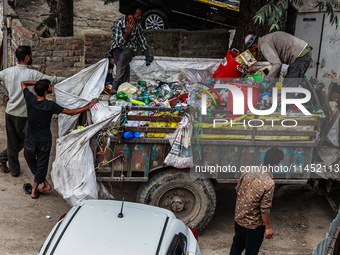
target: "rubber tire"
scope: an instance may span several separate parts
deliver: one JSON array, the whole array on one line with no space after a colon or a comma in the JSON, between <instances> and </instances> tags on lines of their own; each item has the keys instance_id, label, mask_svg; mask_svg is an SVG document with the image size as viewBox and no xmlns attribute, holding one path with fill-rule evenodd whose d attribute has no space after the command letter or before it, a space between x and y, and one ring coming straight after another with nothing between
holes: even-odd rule
<instances>
[{"instance_id":1,"label":"rubber tire","mask_svg":"<svg viewBox=\"0 0 340 255\"><path fill-rule=\"evenodd\" d=\"M169 27L169 23L167 15L162 11L158 9L152 9L148 11L143 15L143 17L141 23L143 28L146 29L145 23L147 19L150 15L155 14L162 18L162 19L164 23L164 29L167 29Z\"/></svg>"},{"instance_id":2,"label":"rubber tire","mask_svg":"<svg viewBox=\"0 0 340 255\"><path fill-rule=\"evenodd\" d=\"M184 221L187 226L195 229L200 232L205 228L212 218L214 214L216 206L216 195L215 190L210 180L193 174L190 174L189 171L174 169L169 169L155 175L147 182L141 185L137 193L136 201L142 203L157 206L160 199L165 192L174 189L179 188L183 189L183 185L189 189L193 190L198 194L200 201L195 201L194 206L195 210L199 210L192 217L190 214L190 220L184 220L180 217L172 210L176 216L178 218ZM166 209L171 210L171 207L162 207Z\"/></svg>"}]
</instances>

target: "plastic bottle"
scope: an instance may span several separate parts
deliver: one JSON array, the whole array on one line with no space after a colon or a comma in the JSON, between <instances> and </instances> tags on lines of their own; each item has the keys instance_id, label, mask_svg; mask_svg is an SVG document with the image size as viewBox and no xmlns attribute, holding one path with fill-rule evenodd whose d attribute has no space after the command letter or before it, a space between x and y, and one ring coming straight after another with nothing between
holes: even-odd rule
<instances>
[{"instance_id":1,"label":"plastic bottle","mask_svg":"<svg viewBox=\"0 0 340 255\"><path fill-rule=\"evenodd\" d=\"M114 95L110 95L109 101L109 105L115 105L117 100L117 97Z\"/></svg>"},{"instance_id":2,"label":"plastic bottle","mask_svg":"<svg viewBox=\"0 0 340 255\"><path fill-rule=\"evenodd\" d=\"M128 101L129 99L125 92L122 91L116 94L116 96L117 98L125 101Z\"/></svg>"},{"instance_id":3,"label":"plastic bottle","mask_svg":"<svg viewBox=\"0 0 340 255\"><path fill-rule=\"evenodd\" d=\"M149 104L150 103L149 96L146 92L143 96L143 100L145 104Z\"/></svg>"},{"instance_id":4,"label":"plastic bottle","mask_svg":"<svg viewBox=\"0 0 340 255\"><path fill-rule=\"evenodd\" d=\"M134 132L130 131L126 131L128 132L124 132L123 137L127 139L131 139L134 138Z\"/></svg>"},{"instance_id":5,"label":"plastic bottle","mask_svg":"<svg viewBox=\"0 0 340 255\"><path fill-rule=\"evenodd\" d=\"M132 106L132 104L133 103L122 100L117 100L116 102L116 106L124 106L122 107L128 106Z\"/></svg>"},{"instance_id":6,"label":"plastic bottle","mask_svg":"<svg viewBox=\"0 0 340 255\"><path fill-rule=\"evenodd\" d=\"M138 85L140 85L142 87L146 87L147 85L146 81L138 81Z\"/></svg>"}]
</instances>

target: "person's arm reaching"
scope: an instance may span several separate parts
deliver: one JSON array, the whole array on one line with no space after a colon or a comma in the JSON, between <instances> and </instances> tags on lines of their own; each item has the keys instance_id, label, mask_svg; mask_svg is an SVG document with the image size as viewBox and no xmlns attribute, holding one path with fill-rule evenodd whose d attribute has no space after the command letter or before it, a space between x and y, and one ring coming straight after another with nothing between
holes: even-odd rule
<instances>
[{"instance_id":1,"label":"person's arm reaching","mask_svg":"<svg viewBox=\"0 0 340 255\"><path fill-rule=\"evenodd\" d=\"M266 214L261 214L261 216L265 225L265 237L268 239L272 238L273 234L273 231L271 227L270 220L270 213Z\"/></svg>"},{"instance_id":2,"label":"person's arm reaching","mask_svg":"<svg viewBox=\"0 0 340 255\"><path fill-rule=\"evenodd\" d=\"M72 109L64 108L64 110L60 113L62 113L70 115L74 115L84 112L90 108L98 102L98 100L99 99L96 98L92 99L90 103L85 106L81 107L82 108Z\"/></svg>"},{"instance_id":3,"label":"person's arm reaching","mask_svg":"<svg viewBox=\"0 0 340 255\"><path fill-rule=\"evenodd\" d=\"M21 84L22 90L23 90L29 86L34 86L37 81L22 81Z\"/></svg>"},{"instance_id":4,"label":"person's arm reaching","mask_svg":"<svg viewBox=\"0 0 340 255\"><path fill-rule=\"evenodd\" d=\"M42 73L36 70L33 70L31 76L32 74L32 79L37 81L42 79L46 79L50 81L52 86L66 79L65 77L54 76L50 76Z\"/></svg>"},{"instance_id":5,"label":"person's arm reaching","mask_svg":"<svg viewBox=\"0 0 340 255\"><path fill-rule=\"evenodd\" d=\"M269 78L278 78L281 70L282 64L281 60L280 59L279 54L277 51L271 44L267 43L262 43L260 49L262 54L271 65L272 67L270 71L267 76Z\"/></svg>"}]
</instances>

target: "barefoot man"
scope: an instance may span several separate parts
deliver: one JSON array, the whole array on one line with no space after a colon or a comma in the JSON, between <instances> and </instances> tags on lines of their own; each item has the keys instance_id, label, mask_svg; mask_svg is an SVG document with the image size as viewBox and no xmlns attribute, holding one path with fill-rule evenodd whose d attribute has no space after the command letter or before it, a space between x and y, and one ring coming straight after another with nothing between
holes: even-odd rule
<instances>
[{"instance_id":1,"label":"barefoot man","mask_svg":"<svg viewBox=\"0 0 340 255\"><path fill-rule=\"evenodd\" d=\"M70 115L74 115L86 111L96 103L99 99L94 99L87 105L77 109L70 109L64 108L52 101L46 99L46 95L52 91L52 86L49 80L43 79L45 80L33 81L24 81L20 83L23 91L25 100L26 100L28 120L24 130L26 135L24 147L24 156L31 171L34 175L34 185L31 192L32 199L38 199L40 193L51 190L51 186L46 179L47 172L50 153L52 142L52 135L50 130L50 126L52 115L62 113ZM28 90L26 86L34 86L34 89L37 95L35 95ZM38 189L39 184L43 183L43 188Z\"/></svg>"}]
</instances>

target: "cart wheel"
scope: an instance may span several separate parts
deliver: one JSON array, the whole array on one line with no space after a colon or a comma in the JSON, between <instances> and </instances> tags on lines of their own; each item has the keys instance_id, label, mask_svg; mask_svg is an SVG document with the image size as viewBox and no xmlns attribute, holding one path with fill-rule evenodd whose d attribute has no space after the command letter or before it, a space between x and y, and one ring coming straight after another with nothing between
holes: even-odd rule
<instances>
[{"instance_id":1,"label":"cart wheel","mask_svg":"<svg viewBox=\"0 0 340 255\"><path fill-rule=\"evenodd\" d=\"M142 27L146 29L165 29L169 27L168 19L166 14L163 11L155 9L153 9L148 11L143 15L142 22Z\"/></svg>"},{"instance_id":2,"label":"cart wheel","mask_svg":"<svg viewBox=\"0 0 340 255\"><path fill-rule=\"evenodd\" d=\"M136 200L141 203L153 205L170 210L175 214L177 218L182 220L187 226L194 228L199 231L203 230L212 218L216 207L216 196L214 188L210 180L190 173L184 170L171 169L159 173L154 176L146 183L141 186L138 191Z\"/></svg>"}]
</instances>

